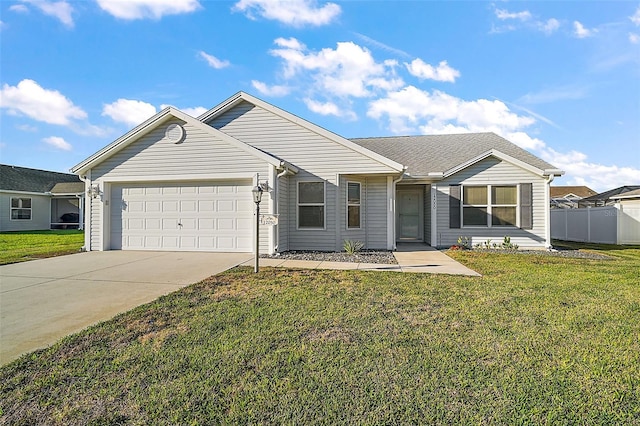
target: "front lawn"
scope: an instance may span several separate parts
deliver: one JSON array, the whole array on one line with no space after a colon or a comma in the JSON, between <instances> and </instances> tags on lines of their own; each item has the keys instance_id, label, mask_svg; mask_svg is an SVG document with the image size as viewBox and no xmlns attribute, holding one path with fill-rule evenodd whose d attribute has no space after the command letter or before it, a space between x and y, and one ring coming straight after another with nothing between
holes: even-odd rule
<instances>
[{"instance_id":1,"label":"front lawn","mask_svg":"<svg viewBox=\"0 0 640 426\"><path fill-rule=\"evenodd\" d=\"M613 260L566 259L539 255L456 252L452 256L482 274L483 278L385 272L288 270L265 268L257 275L248 268L238 268L186 288L65 339L50 348L27 355L0 369L0 421L9 424L306 424L640 424L640 249L604 250Z\"/></svg>"},{"instance_id":2,"label":"front lawn","mask_svg":"<svg viewBox=\"0 0 640 426\"><path fill-rule=\"evenodd\" d=\"M30 231L8 232L0 233L0 265L54 256L79 252L84 242L84 235L83 231L75 230L48 230L46 231Z\"/></svg>"}]
</instances>

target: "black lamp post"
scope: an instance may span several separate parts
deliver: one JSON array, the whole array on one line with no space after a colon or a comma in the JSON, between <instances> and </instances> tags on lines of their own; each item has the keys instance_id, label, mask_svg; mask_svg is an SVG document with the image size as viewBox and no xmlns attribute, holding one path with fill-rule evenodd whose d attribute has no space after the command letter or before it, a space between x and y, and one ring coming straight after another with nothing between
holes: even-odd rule
<instances>
[{"instance_id":1,"label":"black lamp post","mask_svg":"<svg viewBox=\"0 0 640 426\"><path fill-rule=\"evenodd\" d=\"M255 247L255 258L254 273L258 273L259 269L259 235L260 213L260 206L263 190L259 185L252 189L254 203L256 204L256 224Z\"/></svg>"}]
</instances>

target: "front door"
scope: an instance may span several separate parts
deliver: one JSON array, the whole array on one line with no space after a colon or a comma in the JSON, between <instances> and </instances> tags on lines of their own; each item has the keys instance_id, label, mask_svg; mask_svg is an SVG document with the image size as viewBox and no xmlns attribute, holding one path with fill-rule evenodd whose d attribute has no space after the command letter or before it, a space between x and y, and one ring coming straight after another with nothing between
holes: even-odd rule
<instances>
[{"instance_id":1,"label":"front door","mask_svg":"<svg viewBox=\"0 0 640 426\"><path fill-rule=\"evenodd\" d=\"M397 241L423 241L423 192L418 188L397 189L398 216L397 227Z\"/></svg>"}]
</instances>

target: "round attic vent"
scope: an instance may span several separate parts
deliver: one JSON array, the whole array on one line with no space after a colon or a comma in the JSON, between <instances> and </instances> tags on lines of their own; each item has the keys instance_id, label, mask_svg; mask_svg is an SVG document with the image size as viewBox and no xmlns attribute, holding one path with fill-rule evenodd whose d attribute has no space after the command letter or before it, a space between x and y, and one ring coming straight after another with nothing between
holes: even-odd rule
<instances>
[{"instance_id":1,"label":"round attic vent","mask_svg":"<svg viewBox=\"0 0 640 426\"><path fill-rule=\"evenodd\" d=\"M176 143L180 143L183 139L185 132L184 128L181 125L173 123L166 127L165 135L171 142Z\"/></svg>"}]
</instances>

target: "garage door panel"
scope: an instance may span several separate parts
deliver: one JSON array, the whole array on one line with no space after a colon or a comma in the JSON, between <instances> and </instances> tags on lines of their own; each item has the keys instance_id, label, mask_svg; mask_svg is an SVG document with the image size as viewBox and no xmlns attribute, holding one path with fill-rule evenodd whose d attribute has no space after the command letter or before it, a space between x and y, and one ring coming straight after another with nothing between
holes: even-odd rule
<instances>
[{"instance_id":1,"label":"garage door panel","mask_svg":"<svg viewBox=\"0 0 640 426\"><path fill-rule=\"evenodd\" d=\"M111 226L111 248L116 249L149 250L180 250L237 251L252 252L253 206L251 188L251 182L247 180L240 184L236 182L160 183L114 185L112 189Z\"/></svg>"}]
</instances>

